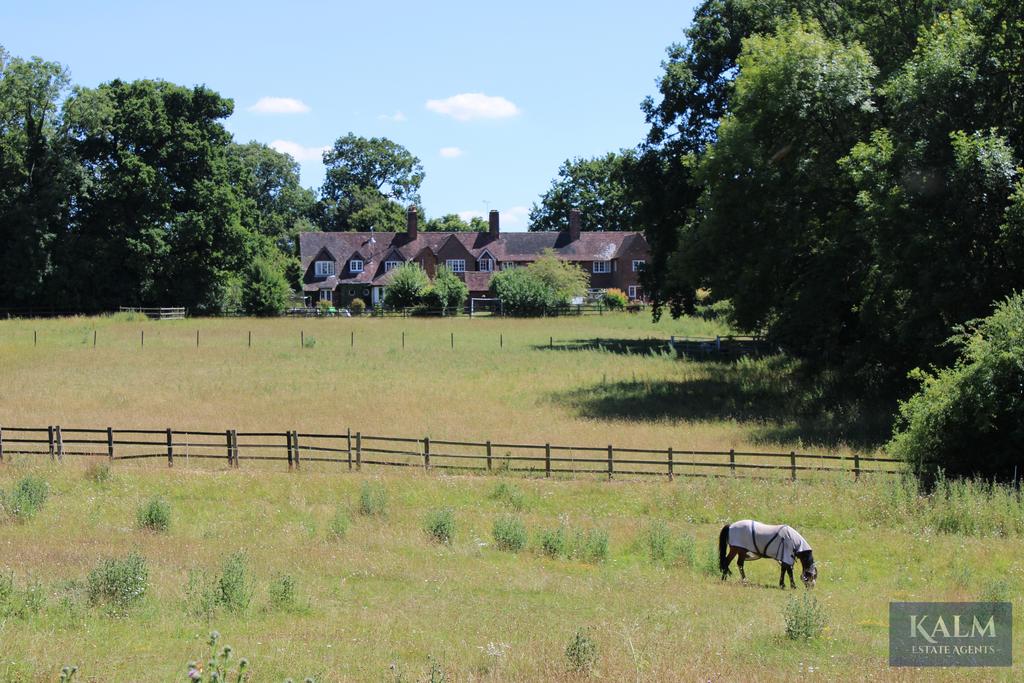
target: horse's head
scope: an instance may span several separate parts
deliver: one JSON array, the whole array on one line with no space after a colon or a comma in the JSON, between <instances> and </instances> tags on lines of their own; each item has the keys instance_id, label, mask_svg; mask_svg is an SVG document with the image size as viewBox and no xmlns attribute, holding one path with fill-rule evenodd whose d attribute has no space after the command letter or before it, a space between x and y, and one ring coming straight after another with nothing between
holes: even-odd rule
<instances>
[{"instance_id":1,"label":"horse's head","mask_svg":"<svg viewBox=\"0 0 1024 683\"><path fill-rule=\"evenodd\" d=\"M798 556L801 561L803 569L801 574L801 578L806 588L814 588L818 574L818 570L811 551L805 553L799 553Z\"/></svg>"}]
</instances>

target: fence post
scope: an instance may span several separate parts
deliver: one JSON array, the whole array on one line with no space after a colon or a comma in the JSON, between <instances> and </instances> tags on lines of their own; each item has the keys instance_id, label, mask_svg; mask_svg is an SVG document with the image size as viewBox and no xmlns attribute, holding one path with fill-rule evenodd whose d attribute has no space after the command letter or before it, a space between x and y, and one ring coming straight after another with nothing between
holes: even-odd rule
<instances>
[{"instance_id":1,"label":"fence post","mask_svg":"<svg viewBox=\"0 0 1024 683\"><path fill-rule=\"evenodd\" d=\"M3 447L3 431L1 426L0 429L0 463L3 463L4 456Z\"/></svg>"},{"instance_id":2,"label":"fence post","mask_svg":"<svg viewBox=\"0 0 1024 683\"><path fill-rule=\"evenodd\" d=\"M173 467L173 442L172 429L167 427L166 432L167 460L168 468Z\"/></svg>"},{"instance_id":3,"label":"fence post","mask_svg":"<svg viewBox=\"0 0 1024 683\"><path fill-rule=\"evenodd\" d=\"M304 331L300 331L300 348L304 348L305 347L304 342Z\"/></svg>"},{"instance_id":4,"label":"fence post","mask_svg":"<svg viewBox=\"0 0 1024 683\"><path fill-rule=\"evenodd\" d=\"M58 462L63 460L63 444L62 431L59 425L55 427L56 433L56 448Z\"/></svg>"},{"instance_id":5,"label":"fence post","mask_svg":"<svg viewBox=\"0 0 1024 683\"><path fill-rule=\"evenodd\" d=\"M226 447L226 452L228 463L229 468L231 468L233 463L232 443L231 430L229 429L225 431Z\"/></svg>"},{"instance_id":6,"label":"fence post","mask_svg":"<svg viewBox=\"0 0 1024 683\"><path fill-rule=\"evenodd\" d=\"M239 468L239 450L238 443L237 430L232 429L232 446L234 465L235 468Z\"/></svg>"},{"instance_id":7,"label":"fence post","mask_svg":"<svg viewBox=\"0 0 1024 683\"><path fill-rule=\"evenodd\" d=\"M196 347L199 348L200 344L200 332L197 328L196 333Z\"/></svg>"},{"instance_id":8,"label":"fence post","mask_svg":"<svg viewBox=\"0 0 1024 683\"><path fill-rule=\"evenodd\" d=\"M487 470L491 472L492 466L492 447L491 442L489 439L486 443L486 458ZM0 460L2 460L2 435L0 435Z\"/></svg>"},{"instance_id":9,"label":"fence post","mask_svg":"<svg viewBox=\"0 0 1024 683\"><path fill-rule=\"evenodd\" d=\"M425 436L423 440L423 450L424 468L425 470L429 469L430 463L430 440L428 436Z\"/></svg>"},{"instance_id":10,"label":"fence post","mask_svg":"<svg viewBox=\"0 0 1024 683\"><path fill-rule=\"evenodd\" d=\"M860 457L858 453L854 453L854 468L855 480L859 480L860 472L861 472L860 467ZM0 453L0 459L2 459L2 453Z\"/></svg>"},{"instance_id":11,"label":"fence post","mask_svg":"<svg viewBox=\"0 0 1024 683\"><path fill-rule=\"evenodd\" d=\"M300 467L300 451L298 434L296 430L292 430L292 441L294 453L294 460L295 468L297 471Z\"/></svg>"},{"instance_id":12,"label":"fence post","mask_svg":"<svg viewBox=\"0 0 1024 683\"><path fill-rule=\"evenodd\" d=\"M674 477L674 457L673 448L669 447L667 450L668 464L668 477L669 481L673 481Z\"/></svg>"},{"instance_id":13,"label":"fence post","mask_svg":"<svg viewBox=\"0 0 1024 683\"><path fill-rule=\"evenodd\" d=\"M730 469L734 477L736 472L735 461L735 449L730 449L729 453L730 465Z\"/></svg>"},{"instance_id":14,"label":"fence post","mask_svg":"<svg viewBox=\"0 0 1024 683\"><path fill-rule=\"evenodd\" d=\"M354 349L354 330L350 332L350 347Z\"/></svg>"},{"instance_id":15,"label":"fence post","mask_svg":"<svg viewBox=\"0 0 1024 683\"><path fill-rule=\"evenodd\" d=\"M790 455L791 476L791 480L795 481L797 477L796 463L796 459L795 452L791 450Z\"/></svg>"},{"instance_id":16,"label":"fence post","mask_svg":"<svg viewBox=\"0 0 1024 683\"><path fill-rule=\"evenodd\" d=\"M54 430L53 426L48 426L48 445L49 455L52 461L55 455L54 436Z\"/></svg>"},{"instance_id":17,"label":"fence post","mask_svg":"<svg viewBox=\"0 0 1024 683\"><path fill-rule=\"evenodd\" d=\"M453 349L455 348L454 343L454 333L451 333L451 348Z\"/></svg>"},{"instance_id":18,"label":"fence post","mask_svg":"<svg viewBox=\"0 0 1024 683\"><path fill-rule=\"evenodd\" d=\"M293 455L291 435L291 431L287 430L285 434L286 439L288 470L292 471L294 467L293 459Z\"/></svg>"},{"instance_id":19,"label":"fence post","mask_svg":"<svg viewBox=\"0 0 1024 683\"><path fill-rule=\"evenodd\" d=\"M551 477L551 450L550 443L545 443L545 477Z\"/></svg>"},{"instance_id":20,"label":"fence post","mask_svg":"<svg viewBox=\"0 0 1024 683\"><path fill-rule=\"evenodd\" d=\"M607 447L607 475L609 482L613 477L613 447L610 443Z\"/></svg>"},{"instance_id":21,"label":"fence post","mask_svg":"<svg viewBox=\"0 0 1024 683\"><path fill-rule=\"evenodd\" d=\"M352 444L351 429L347 427L346 432L347 460L348 468L350 471L352 468Z\"/></svg>"},{"instance_id":22,"label":"fence post","mask_svg":"<svg viewBox=\"0 0 1024 683\"><path fill-rule=\"evenodd\" d=\"M361 432L356 432L356 467L357 471L361 470Z\"/></svg>"},{"instance_id":23,"label":"fence post","mask_svg":"<svg viewBox=\"0 0 1024 683\"><path fill-rule=\"evenodd\" d=\"M113 431L112 427L107 427L107 443L108 459L112 461L114 458L114 450Z\"/></svg>"}]
</instances>

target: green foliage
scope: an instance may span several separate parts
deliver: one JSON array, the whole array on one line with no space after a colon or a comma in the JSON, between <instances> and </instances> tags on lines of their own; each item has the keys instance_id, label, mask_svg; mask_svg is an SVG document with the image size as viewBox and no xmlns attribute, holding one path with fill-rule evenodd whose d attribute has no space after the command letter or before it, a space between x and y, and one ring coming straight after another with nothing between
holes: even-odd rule
<instances>
[{"instance_id":1,"label":"green foliage","mask_svg":"<svg viewBox=\"0 0 1024 683\"><path fill-rule=\"evenodd\" d=\"M110 481L112 474L109 464L105 463L93 462L86 467L84 475L86 479L98 485L102 485L106 484Z\"/></svg>"},{"instance_id":2,"label":"green foliage","mask_svg":"<svg viewBox=\"0 0 1024 683\"><path fill-rule=\"evenodd\" d=\"M292 611L296 609L297 605L297 582L293 575L287 574L281 574L274 579L268 587L269 603L270 608L275 611Z\"/></svg>"},{"instance_id":3,"label":"green foliage","mask_svg":"<svg viewBox=\"0 0 1024 683\"><path fill-rule=\"evenodd\" d=\"M214 613L220 603L220 593L219 582L217 578L208 576L205 572L197 569L191 569L188 574L188 579L185 592L185 610L189 615L203 619L208 622L212 620Z\"/></svg>"},{"instance_id":4,"label":"green foliage","mask_svg":"<svg viewBox=\"0 0 1024 683\"><path fill-rule=\"evenodd\" d=\"M492 530L492 535L495 543L495 547L499 550L516 553L522 550L526 545L528 538L526 527L520 518L512 515L502 515L495 520Z\"/></svg>"},{"instance_id":5,"label":"green foliage","mask_svg":"<svg viewBox=\"0 0 1024 683\"><path fill-rule=\"evenodd\" d=\"M605 290L602 296L602 303L610 310L623 310L629 302L628 296L619 289L612 288Z\"/></svg>"},{"instance_id":6,"label":"green foliage","mask_svg":"<svg viewBox=\"0 0 1024 683\"><path fill-rule=\"evenodd\" d=\"M930 373L917 370L913 375L922 383L919 392L900 405L900 416L888 448L890 454L906 461L927 482L935 482L942 472L955 477L975 476L1004 481L1024 475L1020 458L1021 445L1024 441L1024 397L1020 390L1024 380L1024 295L1016 294L998 305L991 316L957 329L954 341L961 355L953 366Z\"/></svg>"},{"instance_id":7,"label":"green foliage","mask_svg":"<svg viewBox=\"0 0 1024 683\"><path fill-rule=\"evenodd\" d=\"M466 302L469 293L467 285L447 267L443 266L438 266L434 280L430 289L429 301L427 296L423 297L428 306L440 308L444 314L460 311Z\"/></svg>"},{"instance_id":8,"label":"green foliage","mask_svg":"<svg viewBox=\"0 0 1024 683\"><path fill-rule=\"evenodd\" d=\"M71 683L78 672L78 666L67 665L61 668L59 679L59 683Z\"/></svg>"},{"instance_id":9,"label":"green foliage","mask_svg":"<svg viewBox=\"0 0 1024 683\"><path fill-rule=\"evenodd\" d=\"M264 258L258 258L251 263L247 273L247 282L243 285L242 296L242 305L245 312L250 315L259 316L273 316L282 314L287 307L290 293L290 288L282 270L269 260Z\"/></svg>"},{"instance_id":10,"label":"green foliage","mask_svg":"<svg viewBox=\"0 0 1024 683\"><path fill-rule=\"evenodd\" d=\"M425 523L425 531L432 539L439 543L450 544L454 535L455 529L455 521L453 511L449 508L443 508L443 509L431 511L427 516Z\"/></svg>"},{"instance_id":11,"label":"green foliage","mask_svg":"<svg viewBox=\"0 0 1024 683\"><path fill-rule=\"evenodd\" d=\"M565 655L572 671L590 675L596 666L598 658L598 651L597 644L590 635L588 629L580 628L575 632L565 650Z\"/></svg>"},{"instance_id":12,"label":"green foliage","mask_svg":"<svg viewBox=\"0 0 1024 683\"><path fill-rule=\"evenodd\" d=\"M506 505L514 511L521 512L528 507L525 494L515 485L505 482L499 482L490 493L489 497Z\"/></svg>"},{"instance_id":13,"label":"green foliage","mask_svg":"<svg viewBox=\"0 0 1024 683\"><path fill-rule=\"evenodd\" d=\"M558 306L568 304L573 298L584 296L589 286L589 277L585 271L575 264L558 259L551 250L547 250L535 262L524 268L516 268L499 272L491 280L491 289L502 302L506 314L536 315Z\"/></svg>"},{"instance_id":14,"label":"green foliage","mask_svg":"<svg viewBox=\"0 0 1024 683\"><path fill-rule=\"evenodd\" d=\"M160 497L154 497L149 500L140 507L137 514L137 521L140 528L158 532L164 532L168 530L170 525L171 510L168 502Z\"/></svg>"},{"instance_id":15,"label":"green foliage","mask_svg":"<svg viewBox=\"0 0 1024 683\"><path fill-rule=\"evenodd\" d=\"M568 554L569 548L566 529L564 525L560 524L552 529L547 529L541 530L538 536L538 544L540 549L543 554L551 558L555 558L562 557Z\"/></svg>"},{"instance_id":16,"label":"green foliage","mask_svg":"<svg viewBox=\"0 0 1024 683\"><path fill-rule=\"evenodd\" d=\"M793 640L810 640L818 638L824 631L828 624L828 618L824 609L810 592L804 591L799 598L791 597L787 602L784 613L786 637Z\"/></svg>"},{"instance_id":17,"label":"green foliage","mask_svg":"<svg viewBox=\"0 0 1024 683\"><path fill-rule=\"evenodd\" d=\"M210 649L210 655L205 665L200 661L193 661L188 663L186 675L189 680L200 683L230 683L233 673L235 683L241 683L249 678L246 672L249 664L246 658L239 659L236 666L232 660L234 652L232 647L226 645L218 650L219 632L212 631L207 642Z\"/></svg>"},{"instance_id":18,"label":"green foliage","mask_svg":"<svg viewBox=\"0 0 1024 683\"><path fill-rule=\"evenodd\" d=\"M142 599L148 589L148 581L149 577L147 563L141 555L134 551L122 558L110 558L103 561L89 573L87 580L87 593L90 604L94 606L104 606L112 615L123 615L131 607Z\"/></svg>"},{"instance_id":19,"label":"green foliage","mask_svg":"<svg viewBox=\"0 0 1024 683\"><path fill-rule=\"evenodd\" d=\"M487 232L489 228L488 222L474 215L468 222L464 220L457 214L446 214L440 217L427 220L422 223L421 230L428 232Z\"/></svg>"},{"instance_id":20,"label":"green foliage","mask_svg":"<svg viewBox=\"0 0 1024 683\"><path fill-rule=\"evenodd\" d=\"M366 309L366 303L360 298L356 297L350 302L349 307L350 312L354 315L360 315L364 313Z\"/></svg>"},{"instance_id":21,"label":"green foliage","mask_svg":"<svg viewBox=\"0 0 1024 683\"><path fill-rule=\"evenodd\" d=\"M248 575L248 562L245 553L239 551L231 555L225 560L220 577L217 583L218 589L218 604L233 612L239 612L244 610L249 606L254 590L252 583Z\"/></svg>"},{"instance_id":22,"label":"green foliage","mask_svg":"<svg viewBox=\"0 0 1024 683\"><path fill-rule=\"evenodd\" d=\"M36 476L30 475L18 480L11 492L5 499L1 500L2 506L16 521L24 522L30 520L42 509L49 495L49 487L46 481Z\"/></svg>"},{"instance_id":23,"label":"green foliage","mask_svg":"<svg viewBox=\"0 0 1024 683\"><path fill-rule=\"evenodd\" d=\"M19 589L15 583L13 573L0 573L0 618L14 617L20 619L26 619L38 615L45 605L45 594L39 581L30 582L24 589Z\"/></svg>"},{"instance_id":24,"label":"green foliage","mask_svg":"<svg viewBox=\"0 0 1024 683\"><path fill-rule=\"evenodd\" d=\"M622 231L638 229L635 201L631 190L632 168L637 154L632 149L591 159L566 160L559 169L558 174L551 187L530 209L530 231L558 231L568 229L570 210L580 209L584 222L583 229L598 231Z\"/></svg>"},{"instance_id":25,"label":"green foliage","mask_svg":"<svg viewBox=\"0 0 1024 683\"><path fill-rule=\"evenodd\" d=\"M650 523L643 539L649 557L654 563L670 565L678 562L689 567L694 567L697 563L697 548L696 541L691 535L685 534L674 538L666 524L660 520L655 520Z\"/></svg>"},{"instance_id":26,"label":"green foliage","mask_svg":"<svg viewBox=\"0 0 1024 683\"><path fill-rule=\"evenodd\" d=\"M358 504L358 510L360 514L365 516L382 517L387 514L387 495L383 485L375 482L367 482L362 483Z\"/></svg>"},{"instance_id":27,"label":"green foliage","mask_svg":"<svg viewBox=\"0 0 1024 683\"><path fill-rule=\"evenodd\" d=\"M407 262L391 270L391 278L385 291L385 304L391 307L398 308L410 307L420 303L423 293L430 283L425 271L416 262Z\"/></svg>"},{"instance_id":28,"label":"green foliage","mask_svg":"<svg viewBox=\"0 0 1024 683\"><path fill-rule=\"evenodd\" d=\"M321 225L326 230L367 230L372 227L380 231L402 230L406 215L402 203L419 204L419 189L424 177L421 161L400 145L386 138L364 138L350 133L336 141L323 157L326 170L325 180L321 188Z\"/></svg>"},{"instance_id":29,"label":"green foliage","mask_svg":"<svg viewBox=\"0 0 1024 683\"><path fill-rule=\"evenodd\" d=\"M335 540L343 540L347 534L350 523L348 512L344 509L339 507L335 512L328 524L328 536Z\"/></svg>"},{"instance_id":30,"label":"green foliage","mask_svg":"<svg viewBox=\"0 0 1024 683\"><path fill-rule=\"evenodd\" d=\"M571 557L590 563L600 563L607 559L609 552L609 534L603 529L590 529L585 531L576 529L571 545L569 553Z\"/></svg>"},{"instance_id":31,"label":"green foliage","mask_svg":"<svg viewBox=\"0 0 1024 683\"><path fill-rule=\"evenodd\" d=\"M550 293L551 299L555 304L567 304L574 298L584 296L587 292L590 280L589 275L577 264L559 259L552 250L545 250L539 258L525 268L525 272L538 279Z\"/></svg>"}]
</instances>

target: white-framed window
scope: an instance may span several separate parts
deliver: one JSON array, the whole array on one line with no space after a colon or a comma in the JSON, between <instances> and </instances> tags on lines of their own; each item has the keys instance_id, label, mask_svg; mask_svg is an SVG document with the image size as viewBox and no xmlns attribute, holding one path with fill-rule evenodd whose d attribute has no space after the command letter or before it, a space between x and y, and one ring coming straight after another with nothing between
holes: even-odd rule
<instances>
[{"instance_id":1,"label":"white-framed window","mask_svg":"<svg viewBox=\"0 0 1024 683\"><path fill-rule=\"evenodd\" d=\"M485 257L478 260L478 270L482 272L492 272L494 269L494 260L490 258Z\"/></svg>"},{"instance_id":2,"label":"white-framed window","mask_svg":"<svg viewBox=\"0 0 1024 683\"><path fill-rule=\"evenodd\" d=\"M384 268L385 272L387 272L402 265L402 261L393 260L389 260L384 262Z\"/></svg>"},{"instance_id":3,"label":"white-framed window","mask_svg":"<svg viewBox=\"0 0 1024 683\"><path fill-rule=\"evenodd\" d=\"M611 261L593 261L592 273L611 273Z\"/></svg>"},{"instance_id":4,"label":"white-framed window","mask_svg":"<svg viewBox=\"0 0 1024 683\"><path fill-rule=\"evenodd\" d=\"M458 273L465 272L466 268L465 259L446 259L446 266L453 272Z\"/></svg>"},{"instance_id":5,"label":"white-framed window","mask_svg":"<svg viewBox=\"0 0 1024 683\"><path fill-rule=\"evenodd\" d=\"M349 268L350 272L355 273L359 273L363 272L364 266L363 260L357 259L351 259L349 263Z\"/></svg>"},{"instance_id":6,"label":"white-framed window","mask_svg":"<svg viewBox=\"0 0 1024 683\"><path fill-rule=\"evenodd\" d=\"M317 261L315 264L315 275L319 277L325 277L335 275L335 262L331 261Z\"/></svg>"},{"instance_id":7,"label":"white-framed window","mask_svg":"<svg viewBox=\"0 0 1024 683\"><path fill-rule=\"evenodd\" d=\"M638 298L641 290L639 286L635 285L629 285L628 288L628 295L629 299L634 300Z\"/></svg>"},{"instance_id":8,"label":"white-framed window","mask_svg":"<svg viewBox=\"0 0 1024 683\"><path fill-rule=\"evenodd\" d=\"M333 299L333 291L326 289L322 289L319 293L319 299L322 301L326 301L331 302Z\"/></svg>"},{"instance_id":9,"label":"white-framed window","mask_svg":"<svg viewBox=\"0 0 1024 683\"><path fill-rule=\"evenodd\" d=\"M632 260L632 272L643 272L645 269L645 260Z\"/></svg>"},{"instance_id":10,"label":"white-framed window","mask_svg":"<svg viewBox=\"0 0 1024 683\"><path fill-rule=\"evenodd\" d=\"M501 262L501 270L509 270L513 269L517 267L517 263L511 261Z\"/></svg>"}]
</instances>

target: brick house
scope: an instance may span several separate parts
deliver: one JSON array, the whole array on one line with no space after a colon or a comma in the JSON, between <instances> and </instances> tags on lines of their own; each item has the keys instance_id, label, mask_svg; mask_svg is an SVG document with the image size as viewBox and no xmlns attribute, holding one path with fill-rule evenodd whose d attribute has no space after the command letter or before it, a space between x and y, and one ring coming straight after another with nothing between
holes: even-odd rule
<instances>
[{"instance_id":1,"label":"brick house","mask_svg":"<svg viewBox=\"0 0 1024 683\"><path fill-rule=\"evenodd\" d=\"M303 232L299 237L304 296L308 306L327 299L337 306L346 306L357 296L369 305L382 303L393 268L408 262L417 262L432 279L439 265L446 265L466 283L471 297L488 297L491 277L499 270L527 265L535 260L547 249L552 249L557 257L580 265L590 276L590 289L619 288L634 300L643 298L639 278L649 256L649 247L643 235L636 232L585 232L580 230L580 213L573 210L567 230L558 232L500 233L498 211L490 211L488 232L419 232L417 210L411 206L407 214L407 231L386 233L368 232Z\"/></svg>"}]
</instances>

